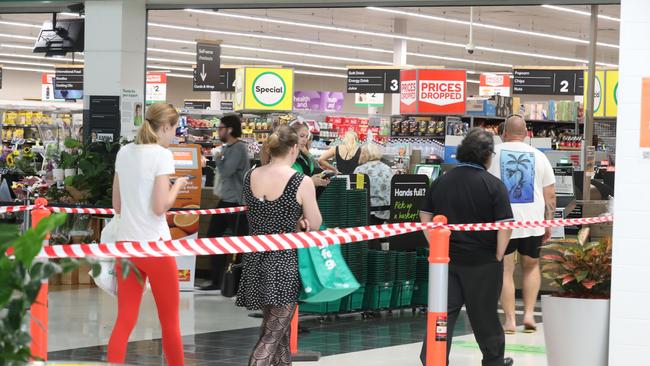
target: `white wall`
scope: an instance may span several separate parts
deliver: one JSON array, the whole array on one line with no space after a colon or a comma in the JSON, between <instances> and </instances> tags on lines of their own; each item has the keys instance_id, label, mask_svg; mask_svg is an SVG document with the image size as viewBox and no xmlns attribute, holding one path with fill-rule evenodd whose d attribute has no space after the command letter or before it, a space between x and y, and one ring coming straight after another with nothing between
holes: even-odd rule
<instances>
[{"instance_id":1,"label":"white wall","mask_svg":"<svg viewBox=\"0 0 650 366\"><path fill-rule=\"evenodd\" d=\"M41 73L26 71L19 71L3 69L3 75L2 88L0 91L0 99L7 100L41 99Z\"/></svg>"},{"instance_id":2,"label":"white wall","mask_svg":"<svg viewBox=\"0 0 650 366\"><path fill-rule=\"evenodd\" d=\"M650 179L650 160L644 159L639 145L640 125L641 77L650 77L650 42L646 39L650 32L650 3L646 0L622 0L621 9L620 54L620 86L619 117L617 127L617 164L614 239L612 298L610 326L610 365L650 365L650 337L647 332L650 327L650 235L647 226L650 221L650 195L648 191Z\"/></svg>"}]
</instances>

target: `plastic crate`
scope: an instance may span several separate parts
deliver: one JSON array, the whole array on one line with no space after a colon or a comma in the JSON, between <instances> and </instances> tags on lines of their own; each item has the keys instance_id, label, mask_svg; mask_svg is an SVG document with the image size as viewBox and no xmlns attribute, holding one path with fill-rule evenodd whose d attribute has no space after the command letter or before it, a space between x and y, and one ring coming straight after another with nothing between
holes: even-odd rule
<instances>
[{"instance_id":1,"label":"plastic crate","mask_svg":"<svg viewBox=\"0 0 650 366\"><path fill-rule=\"evenodd\" d=\"M363 286L351 294L341 299L341 303L340 310L341 313L352 312L357 311L363 309L364 302L365 288Z\"/></svg>"},{"instance_id":2,"label":"plastic crate","mask_svg":"<svg viewBox=\"0 0 650 366\"><path fill-rule=\"evenodd\" d=\"M391 300L391 307L394 308L406 307L411 306L414 292L414 282L410 281L402 281L404 282L394 283L393 290Z\"/></svg>"},{"instance_id":3,"label":"plastic crate","mask_svg":"<svg viewBox=\"0 0 650 366\"><path fill-rule=\"evenodd\" d=\"M326 314L335 313L339 312L341 305L341 299L329 302L315 303L301 303L299 306L299 312L309 314Z\"/></svg>"},{"instance_id":4,"label":"plastic crate","mask_svg":"<svg viewBox=\"0 0 650 366\"><path fill-rule=\"evenodd\" d=\"M382 309L386 309L390 307L393 289L393 282L386 282L388 283L376 284L367 284L364 299L364 308L374 310Z\"/></svg>"},{"instance_id":5,"label":"plastic crate","mask_svg":"<svg viewBox=\"0 0 650 366\"><path fill-rule=\"evenodd\" d=\"M416 306L424 305L428 305L428 285L429 285L428 281L416 281L413 288L413 293L411 301L411 305Z\"/></svg>"}]
</instances>

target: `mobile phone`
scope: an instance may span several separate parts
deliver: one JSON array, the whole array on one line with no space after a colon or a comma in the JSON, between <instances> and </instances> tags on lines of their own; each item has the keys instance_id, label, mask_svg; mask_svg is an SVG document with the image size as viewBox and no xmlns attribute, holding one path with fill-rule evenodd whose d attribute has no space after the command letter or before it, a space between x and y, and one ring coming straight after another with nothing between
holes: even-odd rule
<instances>
[{"instance_id":1,"label":"mobile phone","mask_svg":"<svg viewBox=\"0 0 650 366\"><path fill-rule=\"evenodd\" d=\"M336 172L330 171L331 170L327 170L321 173L321 177L324 179L329 179L336 176L337 175Z\"/></svg>"}]
</instances>

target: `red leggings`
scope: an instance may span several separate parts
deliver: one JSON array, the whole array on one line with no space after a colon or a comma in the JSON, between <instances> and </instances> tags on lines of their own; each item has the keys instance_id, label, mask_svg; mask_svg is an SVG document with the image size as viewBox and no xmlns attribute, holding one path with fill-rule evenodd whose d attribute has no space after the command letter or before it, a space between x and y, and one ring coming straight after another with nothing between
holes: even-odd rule
<instances>
[{"instance_id":1,"label":"red leggings","mask_svg":"<svg viewBox=\"0 0 650 366\"><path fill-rule=\"evenodd\" d=\"M144 288L144 282L148 277L157 308L162 331L162 345L168 366L184 366L184 353L180 330L179 305L179 288L178 273L175 258L171 257L164 258L134 258L130 259L140 271L143 283L139 282L135 273L130 273L126 279L122 280L122 273L119 263L116 267L118 282L118 316L109 341L108 348L107 361L111 363L125 363L126 351L129 337L137 321Z\"/></svg>"}]
</instances>

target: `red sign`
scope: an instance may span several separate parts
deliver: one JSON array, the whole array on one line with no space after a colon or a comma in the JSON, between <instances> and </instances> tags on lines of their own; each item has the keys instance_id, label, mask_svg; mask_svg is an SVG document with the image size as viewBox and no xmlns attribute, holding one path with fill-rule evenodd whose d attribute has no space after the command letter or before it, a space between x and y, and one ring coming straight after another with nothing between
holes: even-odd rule
<instances>
[{"instance_id":1,"label":"red sign","mask_svg":"<svg viewBox=\"0 0 650 366\"><path fill-rule=\"evenodd\" d=\"M479 96L490 96L495 95L510 96L511 79L510 75L504 74L485 73L480 75Z\"/></svg>"},{"instance_id":2,"label":"red sign","mask_svg":"<svg viewBox=\"0 0 650 366\"><path fill-rule=\"evenodd\" d=\"M400 76L401 81L400 90L400 114L412 114L417 113L417 98L418 94L417 81L417 70L402 70Z\"/></svg>"},{"instance_id":3,"label":"red sign","mask_svg":"<svg viewBox=\"0 0 650 366\"><path fill-rule=\"evenodd\" d=\"M163 84L167 83L167 73L165 72L147 72L146 79L146 83L149 84Z\"/></svg>"},{"instance_id":4,"label":"red sign","mask_svg":"<svg viewBox=\"0 0 650 366\"><path fill-rule=\"evenodd\" d=\"M466 110L466 70L418 70L418 113L423 114L464 114Z\"/></svg>"}]
</instances>

